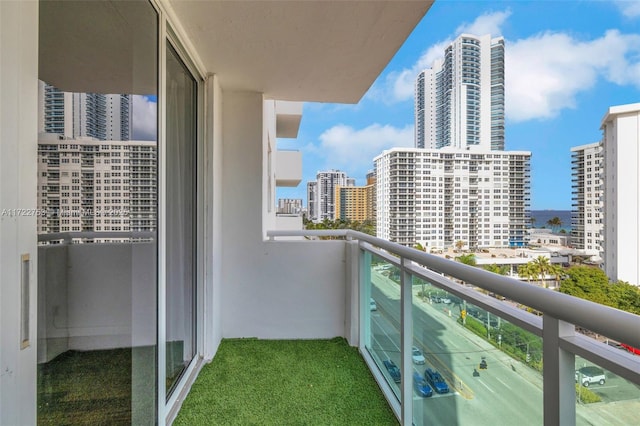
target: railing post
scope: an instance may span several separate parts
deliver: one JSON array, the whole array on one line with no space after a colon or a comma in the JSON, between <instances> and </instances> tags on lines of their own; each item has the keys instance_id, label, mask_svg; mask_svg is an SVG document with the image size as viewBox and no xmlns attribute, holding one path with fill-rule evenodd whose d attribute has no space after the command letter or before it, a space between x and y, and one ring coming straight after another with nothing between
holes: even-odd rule
<instances>
[{"instance_id":1,"label":"railing post","mask_svg":"<svg viewBox=\"0 0 640 426\"><path fill-rule=\"evenodd\" d=\"M370 321L369 320L370 310L365 307L368 306L371 295L371 253L367 251L358 249L359 251L359 279L358 284L359 304L361 308L359 310L359 346L362 350L366 347L372 348L372 338Z\"/></svg>"},{"instance_id":2,"label":"railing post","mask_svg":"<svg viewBox=\"0 0 640 426\"><path fill-rule=\"evenodd\" d=\"M401 319L400 323L401 343L401 411L402 415L401 424L407 426L411 426L413 422L413 394L412 383L413 379L412 374L413 367L412 362L413 327L412 314L412 276L404 267L412 262L408 259L402 258L401 263Z\"/></svg>"},{"instance_id":3,"label":"railing post","mask_svg":"<svg viewBox=\"0 0 640 426\"><path fill-rule=\"evenodd\" d=\"M345 336L351 346L358 346L360 341L359 336L361 317L360 312L365 309L365 305L363 305L360 296L361 291L360 276L360 250L358 241L346 241L346 249L345 300Z\"/></svg>"},{"instance_id":4,"label":"railing post","mask_svg":"<svg viewBox=\"0 0 640 426\"><path fill-rule=\"evenodd\" d=\"M543 358L544 362L543 379L544 426L576 425L575 406L575 355L560 348L560 338L573 336L575 332L575 326L548 315L543 315Z\"/></svg>"}]
</instances>

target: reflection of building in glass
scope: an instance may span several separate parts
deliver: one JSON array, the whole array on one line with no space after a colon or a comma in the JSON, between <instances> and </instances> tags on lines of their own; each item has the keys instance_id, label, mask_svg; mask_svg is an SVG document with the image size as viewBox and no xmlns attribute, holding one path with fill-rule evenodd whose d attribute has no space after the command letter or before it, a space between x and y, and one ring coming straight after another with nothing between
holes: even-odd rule
<instances>
[{"instance_id":1,"label":"reflection of building in glass","mask_svg":"<svg viewBox=\"0 0 640 426\"><path fill-rule=\"evenodd\" d=\"M157 158L155 141L103 141L87 138L69 139L59 135L40 133L38 145L38 209L47 215L38 216L38 233L77 232L94 232L155 231L157 213Z\"/></svg>"},{"instance_id":2,"label":"reflection of building in glass","mask_svg":"<svg viewBox=\"0 0 640 426\"><path fill-rule=\"evenodd\" d=\"M530 220L530 153L523 151L496 151L474 152L457 150L405 148L395 148L384 152L374 159L376 169L377 225L377 236L391 241L410 246L420 242L426 248L442 249L453 246L459 241L463 241L465 247L518 247L526 245L528 238L527 230Z\"/></svg>"},{"instance_id":3,"label":"reflection of building in glass","mask_svg":"<svg viewBox=\"0 0 640 426\"><path fill-rule=\"evenodd\" d=\"M101 140L131 140L132 100L131 95L121 94L70 93L61 91L52 86L40 81L39 86L39 132L60 134L70 138L89 137Z\"/></svg>"}]
</instances>

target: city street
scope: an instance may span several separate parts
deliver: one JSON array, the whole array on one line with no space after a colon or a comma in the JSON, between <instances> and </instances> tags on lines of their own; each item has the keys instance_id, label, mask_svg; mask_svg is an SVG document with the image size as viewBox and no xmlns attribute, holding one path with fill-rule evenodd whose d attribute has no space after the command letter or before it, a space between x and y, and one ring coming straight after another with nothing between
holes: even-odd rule
<instances>
[{"instance_id":1,"label":"city street","mask_svg":"<svg viewBox=\"0 0 640 426\"><path fill-rule=\"evenodd\" d=\"M414 392L414 416L417 423L444 425L488 424L499 425L511 424L536 425L543 424L542 378L540 374L504 353L456 322L460 311L459 305L425 302L416 295L419 287L415 285L413 322L414 332L414 345L422 350L426 359L426 365L414 365L414 370L423 375L426 367L433 367L441 373L449 385L451 393L422 399ZM372 296L377 304L377 311L371 312L372 348L380 360L390 359L400 367L400 289L398 284L378 271L372 270ZM604 386L594 385L590 388L602 396L604 402L619 401L621 396L628 395L625 399L638 397L638 388L612 375ZM597 404L598 408L591 406L579 405L577 410L578 424L595 424L587 419L612 417L604 413L610 404ZM486 360L488 368L481 370L478 365L482 359ZM479 374L474 377L474 368ZM615 420L606 424L616 424Z\"/></svg>"}]
</instances>

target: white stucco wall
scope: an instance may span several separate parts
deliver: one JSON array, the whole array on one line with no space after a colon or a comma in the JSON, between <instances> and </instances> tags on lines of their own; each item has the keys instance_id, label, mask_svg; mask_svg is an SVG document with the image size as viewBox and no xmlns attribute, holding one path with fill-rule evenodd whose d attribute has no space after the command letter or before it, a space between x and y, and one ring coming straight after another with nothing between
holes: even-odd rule
<instances>
[{"instance_id":1,"label":"white stucco wall","mask_svg":"<svg viewBox=\"0 0 640 426\"><path fill-rule=\"evenodd\" d=\"M1 215L3 209L36 209L37 145L37 131L38 17L38 2L13 2L1 1L0 7L0 255L0 425L28 425L36 423L36 342L37 310L36 267L37 263L36 216L16 216ZM29 314L30 346L21 350L20 328L21 300L20 282L22 254L29 254L31 263L29 290L30 295Z\"/></svg>"},{"instance_id":2,"label":"white stucco wall","mask_svg":"<svg viewBox=\"0 0 640 426\"><path fill-rule=\"evenodd\" d=\"M156 246L151 243L131 244L77 244L39 247L38 295L40 299L38 336L40 344L38 362L44 362L67 350L91 350L156 345L156 288L155 267ZM168 341L174 336L168 335Z\"/></svg>"},{"instance_id":3,"label":"white stucco wall","mask_svg":"<svg viewBox=\"0 0 640 426\"><path fill-rule=\"evenodd\" d=\"M640 255L640 173L638 169L640 162L640 104L609 108L610 114L603 125L604 129L605 191L605 224L604 228L605 254L605 271L611 280L623 280L635 285L640 285L640 267L637 262Z\"/></svg>"},{"instance_id":4,"label":"white stucco wall","mask_svg":"<svg viewBox=\"0 0 640 426\"><path fill-rule=\"evenodd\" d=\"M303 241L299 242L265 241L263 225L275 224L275 215L268 217L266 198L268 187L265 155L267 151L265 136L276 129L262 120L275 118L272 107L263 105L262 95L256 93L224 91L223 96L223 154L222 225L221 230L222 250L221 263L222 331L223 337L255 337L271 339L296 338L325 338L344 335L345 323L345 245L343 241Z\"/></svg>"}]
</instances>

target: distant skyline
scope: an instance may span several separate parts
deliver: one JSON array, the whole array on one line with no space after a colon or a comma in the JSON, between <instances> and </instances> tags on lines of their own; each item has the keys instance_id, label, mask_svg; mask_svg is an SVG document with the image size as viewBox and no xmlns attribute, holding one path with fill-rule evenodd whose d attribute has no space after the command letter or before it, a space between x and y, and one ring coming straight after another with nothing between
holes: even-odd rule
<instances>
[{"instance_id":1,"label":"distant skyline","mask_svg":"<svg viewBox=\"0 0 640 426\"><path fill-rule=\"evenodd\" d=\"M505 37L506 55L506 135L505 150L524 150L532 152L532 209L571 210L571 147L599 141L601 137L600 122L609 106L640 102L640 1L520 1L516 2L454 1L436 1L433 6L370 89L357 105L305 103L299 135L297 140L279 139L279 149L300 149L303 154L303 180L297 188L278 188L277 198L302 198L306 206L306 182L314 179L319 170L338 169L357 179L357 185L364 185L367 171L373 169L373 158L384 150L397 146L411 147L414 143L413 91L415 76L442 55L444 47L462 33Z\"/></svg>"}]
</instances>

